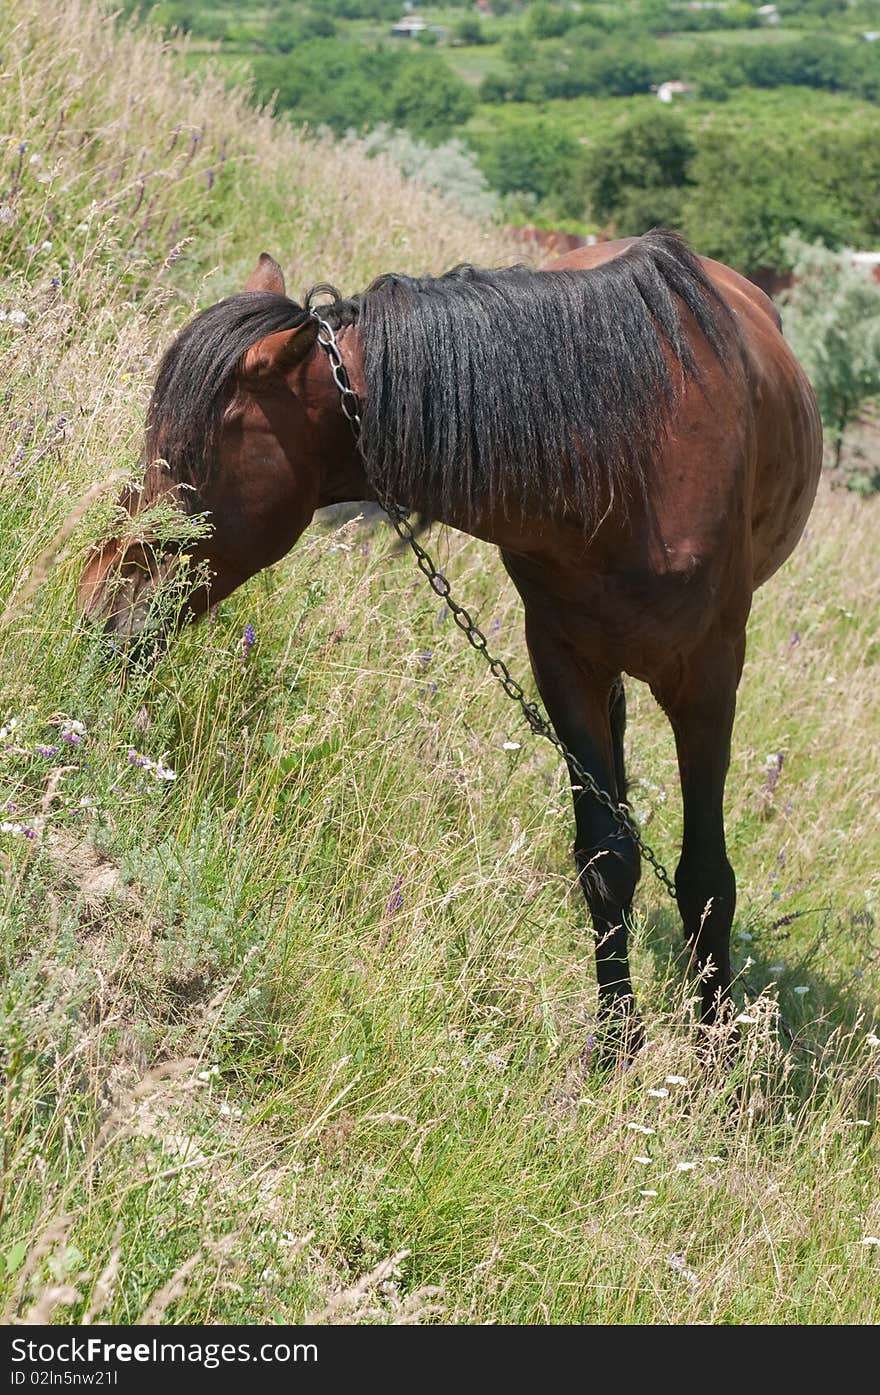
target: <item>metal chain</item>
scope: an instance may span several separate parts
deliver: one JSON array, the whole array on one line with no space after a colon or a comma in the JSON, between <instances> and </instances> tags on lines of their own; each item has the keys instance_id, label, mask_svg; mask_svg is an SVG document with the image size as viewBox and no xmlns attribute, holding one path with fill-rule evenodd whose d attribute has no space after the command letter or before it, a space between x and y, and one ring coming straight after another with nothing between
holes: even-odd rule
<instances>
[{"instance_id":1,"label":"metal chain","mask_svg":"<svg viewBox=\"0 0 880 1395\"><path fill-rule=\"evenodd\" d=\"M416 558L418 566L437 595L442 598L468 642L481 656L507 696L519 707L533 733L549 741L567 763L570 771L581 783L580 788L588 792L609 811L621 829L632 839L666 891L673 899L677 899L676 889L665 867L642 837L638 827L625 805L617 803L596 781L560 739L535 702L529 701L522 686L512 677L505 662L490 652L487 639L466 608L453 599L449 581L436 566L431 556L419 541L406 508L377 494L377 500L387 514L399 538L410 547ZM318 325L318 342L328 355L334 382L339 392L341 407L359 447L362 428L359 397L352 387L332 326L315 308L310 313Z\"/></svg>"}]
</instances>

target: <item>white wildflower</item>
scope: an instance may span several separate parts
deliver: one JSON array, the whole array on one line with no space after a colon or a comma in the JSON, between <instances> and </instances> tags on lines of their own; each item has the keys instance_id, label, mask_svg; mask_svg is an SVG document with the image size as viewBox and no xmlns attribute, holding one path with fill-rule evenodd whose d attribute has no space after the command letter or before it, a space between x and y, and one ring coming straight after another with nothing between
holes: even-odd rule
<instances>
[{"instance_id":1,"label":"white wildflower","mask_svg":"<svg viewBox=\"0 0 880 1395\"><path fill-rule=\"evenodd\" d=\"M627 1123L627 1129L641 1134L645 1136L649 1136L655 1133L654 1128L634 1122Z\"/></svg>"},{"instance_id":2,"label":"white wildflower","mask_svg":"<svg viewBox=\"0 0 880 1395\"><path fill-rule=\"evenodd\" d=\"M687 1084L686 1077L671 1074L666 1076L666 1084L671 1085L679 1085L683 1086Z\"/></svg>"},{"instance_id":3,"label":"white wildflower","mask_svg":"<svg viewBox=\"0 0 880 1395\"><path fill-rule=\"evenodd\" d=\"M669 1090L665 1087L658 1088L652 1088L648 1089L647 1093L650 1097L657 1098L666 1098L669 1094Z\"/></svg>"},{"instance_id":4,"label":"white wildflower","mask_svg":"<svg viewBox=\"0 0 880 1395\"><path fill-rule=\"evenodd\" d=\"M679 1161L676 1166L676 1170L680 1172L688 1172L695 1169L696 1163L692 1161Z\"/></svg>"},{"instance_id":5,"label":"white wildflower","mask_svg":"<svg viewBox=\"0 0 880 1395\"><path fill-rule=\"evenodd\" d=\"M755 1017L742 1012L736 1017L735 1021L737 1024L750 1025L756 1024L758 1019Z\"/></svg>"},{"instance_id":6,"label":"white wildflower","mask_svg":"<svg viewBox=\"0 0 880 1395\"><path fill-rule=\"evenodd\" d=\"M645 1165L649 1165L652 1161L651 1157L644 1155L637 1155L633 1158L635 1162Z\"/></svg>"},{"instance_id":7,"label":"white wildflower","mask_svg":"<svg viewBox=\"0 0 880 1395\"><path fill-rule=\"evenodd\" d=\"M875 1033L871 1032L866 1035L865 1044L870 1047L880 1047L880 1038Z\"/></svg>"},{"instance_id":8,"label":"white wildflower","mask_svg":"<svg viewBox=\"0 0 880 1395\"><path fill-rule=\"evenodd\" d=\"M693 1271L686 1267L686 1261L683 1255L674 1254L669 1257L668 1262L669 1266L678 1272L685 1281L690 1284L695 1284L698 1280L698 1275Z\"/></svg>"},{"instance_id":9,"label":"white wildflower","mask_svg":"<svg viewBox=\"0 0 880 1395\"><path fill-rule=\"evenodd\" d=\"M520 750L521 746L521 743L512 741L505 741L503 744L503 749L510 751Z\"/></svg>"},{"instance_id":10,"label":"white wildflower","mask_svg":"<svg viewBox=\"0 0 880 1395\"><path fill-rule=\"evenodd\" d=\"M802 996L808 993L810 989L808 985L801 985L795 986L792 990L794 993Z\"/></svg>"},{"instance_id":11,"label":"white wildflower","mask_svg":"<svg viewBox=\"0 0 880 1395\"><path fill-rule=\"evenodd\" d=\"M659 1193L654 1189L642 1189L639 1194L644 1197L656 1197Z\"/></svg>"},{"instance_id":12,"label":"white wildflower","mask_svg":"<svg viewBox=\"0 0 880 1395\"><path fill-rule=\"evenodd\" d=\"M872 1236L865 1236L859 1243L865 1246L880 1246L880 1237Z\"/></svg>"}]
</instances>

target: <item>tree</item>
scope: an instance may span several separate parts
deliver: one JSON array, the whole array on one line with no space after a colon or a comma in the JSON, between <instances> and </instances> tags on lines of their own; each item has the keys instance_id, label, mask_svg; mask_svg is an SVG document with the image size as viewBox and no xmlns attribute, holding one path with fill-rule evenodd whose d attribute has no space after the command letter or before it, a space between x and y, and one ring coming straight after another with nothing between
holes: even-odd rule
<instances>
[{"instance_id":1,"label":"tree","mask_svg":"<svg viewBox=\"0 0 880 1395\"><path fill-rule=\"evenodd\" d=\"M473 93L441 57L425 53L412 56L401 64L390 92L390 117L393 124L405 127L415 136L436 142L448 139L455 128L467 121L477 103Z\"/></svg>"},{"instance_id":2,"label":"tree","mask_svg":"<svg viewBox=\"0 0 880 1395\"><path fill-rule=\"evenodd\" d=\"M603 140L590 154L588 186L592 214L600 223L613 223L622 235L638 235L653 226L679 227L681 223L684 191L688 181L688 166L695 150L685 123L679 114L660 110L640 113Z\"/></svg>"},{"instance_id":3,"label":"tree","mask_svg":"<svg viewBox=\"0 0 880 1395\"><path fill-rule=\"evenodd\" d=\"M370 128L389 118L389 92L399 65L394 54L332 39L316 38L297 45L290 54L260 58L253 65L256 92L260 100L268 101L277 93L277 106L314 127L327 126L339 136L351 127Z\"/></svg>"},{"instance_id":4,"label":"tree","mask_svg":"<svg viewBox=\"0 0 880 1395\"><path fill-rule=\"evenodd\" d=\"M488 38L478 17L474 16L467 16L457 21L453 31L455 39L462 45L482 45L488 42Z\"/></svg>"},{"instance_id":5,"label":"tree","mask_svg":"<svg viewBox=\"0 0 880 1395\"><path fill-rule=\"evenodd\" d=\"M492 187L507 195L527 195L539 202L546 203L553 216L564 218L582 218L584 210L584 159L582 149L578 142L547 120L522 121L496 136L483 155L482 165Z\"/></svg>"},{"instance_id":6,"label":"tree","mask_svg":"<svg viewBox=\"0 0 880 1395\"><path fill-rule=\"evenodd\" d=\"M363 45L329 38L313 38L296 45L289 54L263 58L254 63L255 90L262 101L277 95L277 107L316 127L327 125L338 136L352 128L369 129L383 122L408 128L415 136L434 142L443 141L470 116L476 100L473 93L439 56L424 52L402 52L396 48L370 49Z\"/></svg>"},{"instance_id":7,"label":"tree","mask_svg":"<svg viewBox=\"0 0 880 1395\"><path fill-rule=\"evenodd\" d=\"M563 35L578 18L574 13L548 3L544 0L539 0L539 3L531 5L527 13L525 23L529 31L538 39L554 38Z\"/></svg>"},{"instance_id":8,"label":"tree","mask_svg":"<svg viewBox=\"0 0 880 1395\"><path fill-rule=\"evenodd\" d=\"M880 285L843 255L793 236L783 239L783 247L791 262L796 284L784 297L785 331L812 382L824 424L834 433L834 467L839 468L844 434L868 399L880 393Z\"/></svg>"},{"instance_id":9,"label":"tree","mask_svg":"<svg viewBox=\"0 0 880 1395\"><path fill-rule=\"evenodd\" d=\"M789 233L799 231L805 240L838 247L852 238L853 221L838 197L828 187L811 150L791 140L785 132L772 137L767 131L754 134L709 129L698 136L696 152L688 167L689 186L684 193L683 230L699 251L728 263L747 274L789 266L781 242Z\"/></svg>"}]
</instances>

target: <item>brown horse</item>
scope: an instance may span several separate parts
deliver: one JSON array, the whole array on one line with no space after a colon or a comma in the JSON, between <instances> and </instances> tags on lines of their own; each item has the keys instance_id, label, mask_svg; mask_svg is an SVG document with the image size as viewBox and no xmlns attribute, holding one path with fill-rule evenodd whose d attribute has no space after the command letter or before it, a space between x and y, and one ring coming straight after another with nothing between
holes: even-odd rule
<instances>
[{"instance_id":1,"label":"brown horse","mask_svg":"<svg viewBox=\"0 0 880 1395\"><path fill-rule=\"evenodd\" d=\"M356 446L311 311L287 298L281 268L263 253L243 292L206 310L180 333L161 363L149 416L143 485L123 500L132 516L163 498L209 518L213 532L189 549L211 579L193 585L180 619L194 617L290 550L320 505L388 497L497 545L523 601L528 648L538 688L559 738L602 789L625 801L623 672L647 682L670 718L678 750L685 831L675 881L680 911L700 975L703 1016L712 1021L730 991L729 939L736 883L725 849L723 796L751 595L787 559L803 531L816 490L821 460L821 425L811 388L782 336L778 315L765 295L729 268L695 256L672 234L653 234L571 252L541 272L458 268L441 278L383 277L359 297L322 306L362 405L363 431ZM627 928L640 868L639 850L609 810L574 780L577 865L594 927L600 1006L637 1030L627 954ZM174 555L122 537L106 543L88 564L80 586L83 606L125 642L142 634L159 581L177 566Z\"/></svg>"}]
</instances>

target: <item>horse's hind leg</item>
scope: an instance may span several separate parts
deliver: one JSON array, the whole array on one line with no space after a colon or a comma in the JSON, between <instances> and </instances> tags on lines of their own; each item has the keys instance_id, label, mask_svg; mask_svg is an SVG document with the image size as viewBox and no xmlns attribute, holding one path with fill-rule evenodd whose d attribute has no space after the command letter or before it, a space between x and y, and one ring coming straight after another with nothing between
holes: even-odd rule
<instances>
[{"instance_id":1,"label":"horse's hind leg","mask_svg":"<svg viewBox=\"0 0 880 1395\"><path fill-rule=\"evenodd\" d=\"M640 857L635 843L601 802L582 788L579 775L571 769L576 824L575 861L593 922L600 1014L625 1025L625 1046L630 1049L640 1044L628 958L627 942L632 900L640 871ZM597 672L578 659L569 646L549 632L545 620L526 614L526 632L532 665L542 697L554 727L562 742L600 787L618 801L618 773L622 779L623 710L619 702L612 709L612 692L616 675Z\"/></svg>"},{"instance_id":2,"label":"horse's hind leg","mask_svg":"<svg viewBox=\"0 0 880 1395\"><path fill-rule=\"evenodd\" d=\"M731 976L729 944L736 899L735 875L726 854L723 803L738 683L744 655L744 635L733 641L720 637L703 645L676 666L675 677L651 686L669 717L675 734L683 800L684 828L682 850L675 879L680 912L701 978L702 1019L711 1023L729 995Z\"/></svg>"}]
</instances>

